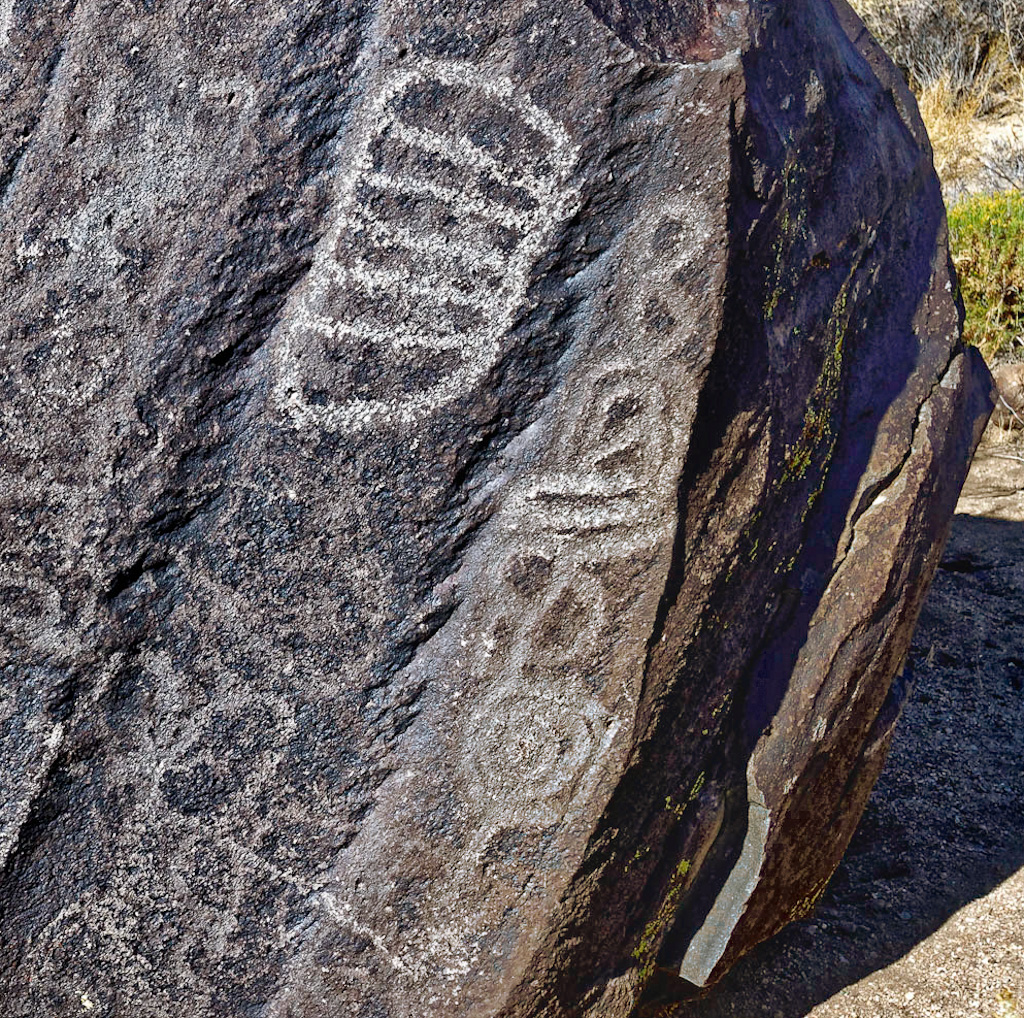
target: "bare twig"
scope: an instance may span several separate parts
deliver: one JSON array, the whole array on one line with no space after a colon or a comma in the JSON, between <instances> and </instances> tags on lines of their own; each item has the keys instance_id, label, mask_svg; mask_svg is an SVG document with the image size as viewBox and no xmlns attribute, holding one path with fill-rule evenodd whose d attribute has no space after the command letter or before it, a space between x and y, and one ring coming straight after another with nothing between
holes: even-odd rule
<instances>
[{"instance_id":1,"label":"bare twig","mask_svg":"<svg viewBox=\"0 0 1024 1018\"><path fill-rule=\"evenodd\" d=\"M1017 9L1019 5L1011 0L1002 0L1002 9L1005 37L1011 62L1021 84L1022 98L1024 98L1024 73L1017 52L1021 39L1022 30L1020 25L1021 17L1021 11Z\"/></svg>"},{"instance_id":2,"label":"bare twig","mask_svg":"<svg viewBox=\"0 0 1024 1018\"><path fill-rule=\"evenodd\" d=\"M999 400L1002 404L1019 423L1024 427L1024 419L1017 412L1007 401L1001 393L999 396Z\"/></svg>"},{"instance_id":3,"label":"bare twig","mask_svg":"<svg viewBox=\"0 0 1024 1018\"><path fill-rule=\"evenodd\" d=\"M989 154L983 155L980 160L983 167L996 187L1024 189L1024 150L1022 146L1019 131L1013 130L1013 142L999 140L993 143Z\"/></svg>"}]
</instances>

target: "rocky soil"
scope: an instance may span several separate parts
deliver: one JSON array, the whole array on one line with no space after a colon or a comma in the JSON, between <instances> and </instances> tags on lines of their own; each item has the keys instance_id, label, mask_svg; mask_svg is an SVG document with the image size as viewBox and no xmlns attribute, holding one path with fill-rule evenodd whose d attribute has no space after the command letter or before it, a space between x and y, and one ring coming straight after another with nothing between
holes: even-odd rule
<instances>
[{"instance_id":1,"label":"rocky soil","mask_svg":"<svg viewBox=\"0 0 1024 1018\"><path fill-rule=\"evenodd\" d=\"M1024 460L1022 444L990 426L965 486L944 558L925 606L908 661L907 677L915 687L898 727L890 757L850 849L816 911L747 957L708 996L676 1011L674 1018L770 1017L775 1018L1002 1018L1024 1014Z\"/></svg>"}]
</instances>

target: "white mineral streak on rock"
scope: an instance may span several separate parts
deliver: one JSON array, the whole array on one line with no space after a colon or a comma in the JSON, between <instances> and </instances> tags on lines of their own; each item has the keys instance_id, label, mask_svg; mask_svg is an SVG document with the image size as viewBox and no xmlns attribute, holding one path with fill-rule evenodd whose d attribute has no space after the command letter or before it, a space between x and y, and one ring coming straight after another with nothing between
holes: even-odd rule
<instances>
[{"instance_id":1,"label":"white mineral streak on rock","mask_svg":"<svg viewBox=\"0 0 1024 1018\"><path fill-rule=\"evenodd\" d=\"M680 976L699 986L704 986L728 946L731 937L759 881L765 858L765 849L770 827L770 812L766 807L763 795L757 785L751 764L748 768L748 821L746 833L739 858L729 874L704 923L690 942L680 968Z\"/></svg>"},{"instance_id":2,"label":"white mineral streak on rock","mask_svg":"<svg viewBox=\"0 0 1024 1018\"><path fill-rule=\"evenodd\" d=\"M521 308L533 262L544 249L555 227L574 211L578 193L568 183L578 155L563 127L506 78L491 79L469 64L421 59L414 66L390 71L378 93L357 119L363 133L349 174L340 181L334 223L317 250L303 291L287 316L280 341L275 399L294 425L344 433L372 425L411 423L462 395L485 375L500 356L501 340ZM443 103L432 109L413 108L416 89L437 86L478 94L539 139L541 148L512 156L466 137L464 125L451 126ZM330 383L316 367L322 357L387 363L411 348L448 358L433 381L398 387L381 383L373 393L331 392L311 402L308 388ZM374 166L375 146L395 142L408 157L401 172L384 172ZM390 202L433 202L448 213L441 223L420 212L411 213L409 222L401 222ZM426 125L406 122L413 114L422 116ZM384 212L374 210L374 201L384 201Z\"/></svg>"},{"instance_id":3,"label":"white mineral streak on rock","mask_svg":"<svg viewBox=\"0 0 1024 1018\"><path fill-rule=\"evenodd\" d=\"M21 787L10 779L5 794L6 801L0 804L0 866L6 865L10 853L16 844L20 833L33 804L35 796L40 790L53 762L63 745L65 726L61 721L53 725L44 736L39 730L44 724L33 719L29 726L33 729L38 749L38 758L30 763L35 766L26 766Z\"/></svg>"}]
</instances>

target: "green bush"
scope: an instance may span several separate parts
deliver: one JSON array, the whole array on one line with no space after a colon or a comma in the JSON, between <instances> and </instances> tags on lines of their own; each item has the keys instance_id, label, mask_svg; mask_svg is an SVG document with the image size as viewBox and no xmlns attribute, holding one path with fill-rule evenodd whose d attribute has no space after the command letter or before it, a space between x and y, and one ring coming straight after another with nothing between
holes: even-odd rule
<instances>
[{"instance_id":1,"label":"green bush","mask_svg":"<svg viewBox=\"0 0 1024 1018\"><path fill-rule=\"evenodd\" d=\"M966 310L964 340L977 346L989 362L1011 359L1024 347L1024 196L1018 191L1007 191L996 194L969 197L953 206L949 214L951 249L958 273Z\"/></svg>"}]
</instances>

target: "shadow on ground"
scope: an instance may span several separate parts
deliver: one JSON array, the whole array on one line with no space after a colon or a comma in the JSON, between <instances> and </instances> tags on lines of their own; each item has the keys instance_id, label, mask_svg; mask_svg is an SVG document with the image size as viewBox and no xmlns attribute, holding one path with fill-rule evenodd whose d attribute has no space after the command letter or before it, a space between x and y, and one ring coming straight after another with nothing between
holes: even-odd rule
<instances>
[{"instance_id":1,"label":"shadow on ground","mask_svg":"<svg viewBox=\"0 0 1024 1018\"><path fill-rule=\"evenodd\" d=\"M801 1018L840 990L900 958L966 904L983 895L1024 866L1024 523L957 515L944 558L926 603L907 665L917 686L899 725L888 762L848 853L816 911L752 953L702 998L675 1009L672 1018L717 1018L721 1016Z\"/></svg>"}]
</instances>

